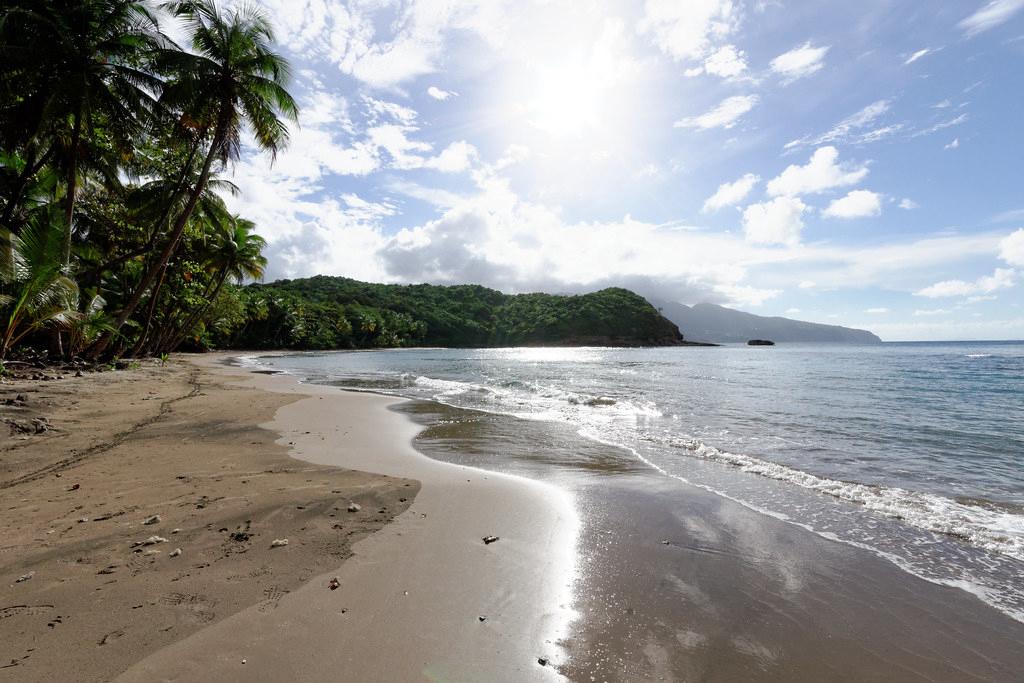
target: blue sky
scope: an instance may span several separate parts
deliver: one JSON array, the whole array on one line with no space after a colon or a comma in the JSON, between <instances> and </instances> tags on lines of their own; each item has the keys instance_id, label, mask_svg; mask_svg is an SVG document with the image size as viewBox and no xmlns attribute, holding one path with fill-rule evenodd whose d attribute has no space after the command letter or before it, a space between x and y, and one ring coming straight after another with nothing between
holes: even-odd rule
<instances>
[{"instance_id":1,"label":"blue sky","mask_svg":"<svg viewBox=\"0 0 1024 683\"><path fill-rule=\"evenodd\" d=\"M276 24L281 49L294 65L292 89L302 105L301 125L274 164L248 147L233 175L243 192L231 202L269 241L270 279L326 273L387 282L480 283L508 291L584 291L619 283L665 300L724 303L751 312L869 328L887 339L1024 338L1024 16L1024 0L803 2L762 0L657 0L626 2L459 0L261 0Z\"/></svg>"}]
</instances>

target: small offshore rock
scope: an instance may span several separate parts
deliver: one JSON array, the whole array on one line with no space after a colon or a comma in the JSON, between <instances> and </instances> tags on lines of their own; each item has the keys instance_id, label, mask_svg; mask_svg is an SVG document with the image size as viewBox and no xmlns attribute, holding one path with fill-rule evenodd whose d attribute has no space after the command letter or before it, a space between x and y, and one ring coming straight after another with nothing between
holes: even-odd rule
<instances>
[{"instance_id":1,"label":"small offshore rock","mask_svg":"<svg viewBox=\"0 0 1024 683\"><path fill-rule=\"evenodd\" d=\"M168 556L172 558L180 556L182 552L181 548L175 548Z\"/></svg>"},{"instance_id":2,"label":"small offshore rock","mask_svg":"<svg viewBox=\"0 0 1024 683\"><path fill-rule=\"evenodd\" d=\"M359 504L355 503L350 503L347 508L347 511L352 513L357 512L361 510L361 506Z\"/></svg>"},{"instance_id":3,"label":"small offshore rock","mask_svg":"<svg viewBox=\"0 0 1024 683\"><path fill-rule=\"evenodd\" d=\"M31 571L19 577L16 581L16 583L21 583L32 579L35 575L35 571Z\"/></svg>"},{"instance_id":4,"label":"small offshore rock","mask_svg":"<svg viewBox=\"0 0 1024 683\"><path fill-rule=\"evenodd\" d=\"M144 525L149 525L156 524L161 522L161 516L157 514L146 518L143 522Z\"/></svg>"},{"instance_id":5,"label":"small offshore rock","mask_svg":"<svg viewBox=\"0 0 1024 683\"><path fill-rule=\"evenodd\" d=\"M328 585L329 589L333 591L340 587L340 583L337 577L333 577L330 581Z\"/></svg>"},{"instance_id":6,"label":"small offshore rock","mask_svg":"<svg viewBox=\"0 0 1024 683\"><path fill-rule=\"evenodd\" d=\"M288 539L274 539L270 545L271 549L272 548L287 546L289 543Z\"/></svg>"},{"instance_id":7,"label":"small offshore rock","mask_svg":"<svg viewBox=\"0 0 1024 683\"><path fill-rule=\"evenodd\" d=\"M488 545L498 541L500 537L493 535L483 537L483 544Z\"/></svg>"}]
</instances>

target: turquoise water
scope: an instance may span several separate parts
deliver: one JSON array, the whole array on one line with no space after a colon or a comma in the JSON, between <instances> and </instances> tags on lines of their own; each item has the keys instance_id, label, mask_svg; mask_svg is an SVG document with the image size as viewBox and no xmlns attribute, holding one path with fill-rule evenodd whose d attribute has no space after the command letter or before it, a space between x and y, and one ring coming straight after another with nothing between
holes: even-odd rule
<instances>
[{"instance_id":1,"label":"turquoise water","mask_svg":"<svg viewBox=\"0 0 1024 683\"><path fill-rule=\"evenodd\" d=\"M768 348L749 347L632 349L430 349L297 355L262 359L264 363L310 380L428 400L530 420L572 425L582 439L618 446L655 475L679 481L679 496L695 485L831 539L864 548L921 577L967 590L1017 619L1024 620L1024 343L921 344L862 345L784 345ZM524 428L523 450L534 449Z\"/></svg>"}]
</instances>

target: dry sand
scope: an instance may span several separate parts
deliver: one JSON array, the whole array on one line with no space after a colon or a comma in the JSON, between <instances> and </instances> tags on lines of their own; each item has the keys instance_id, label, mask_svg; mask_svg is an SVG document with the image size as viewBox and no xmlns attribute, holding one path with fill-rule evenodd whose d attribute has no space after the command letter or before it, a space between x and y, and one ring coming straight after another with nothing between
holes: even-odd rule
<instances>
[{"instance_id":1,"label":"dry sand","mask_svg":"<svg viewBox=\"0 0 1024 683\"><path fill-rule=\"evenodd\" d=\"M269 427L280 432L296 457L322 464L415 478L423 486L412 507L387 527L353 547L355 555L338 570L322 574L282 598L272 612L251 607L154 654L128 670L119 680L319 681L520 681L556 679L559 656L557 642L569 620L577 519L571 501L558 489L537 482L434 461L415 452L410 442L419 429L405 417L386 409L401 401L381 396L343 392L329 387L300 385L288 376L251 375L246 385L303 398L280 408ZM327 583L336 576L341 586L330 592ZM481 539L492 534L500 540L486 545Z\"/></svg>"},{"instance_id":2,"label":"dry sand","mask_svg":"<svg viewBox=\"0 0 1024 683\"><path fill-rule=\"evenodd\" d=\"M0 386L0 416L26 423L36 416L46 416L52 428L38 435L2 434L0 457L0 681L108 681L143 657L246 609L271 618L289 594L350 557L352 543L377 530L408 507L420 486L417 482L311 464L290 458L277 433L256 426L298 397L243 388L181 359L164 368L150 363L141 368L49 382L21 381ZM19 393L27 398L25 405L2 405ZM274 539L288 539L288 546L270 548ZM346 512L350 501L362 506L358 513ZM162 539L150 545L132 546L151 537Z\"/></svg>"}]
</instances>

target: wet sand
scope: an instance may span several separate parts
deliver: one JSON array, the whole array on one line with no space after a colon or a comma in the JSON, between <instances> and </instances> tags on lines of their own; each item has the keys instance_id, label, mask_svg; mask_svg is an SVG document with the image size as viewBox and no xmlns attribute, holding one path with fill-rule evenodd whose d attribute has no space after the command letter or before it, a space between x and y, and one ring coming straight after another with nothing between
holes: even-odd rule
<instances>
[{"instance_id":1,"label":"wet sand","mask_svg":"<svg viewBox=\"0 0 1024 683\"><path fill-rule=\"evenodd\" d=\"M652 471L625 451L580 438L571 427L457 409L426 402L405 403L402 410L427 427L416 442L417 448L436 458L542 478L572 492L581 516L579 572L574 604L579 616L565 644L569 659L561 672L574 681L737 681L1019 681L1024 667L1024 626L964 591L923 581L866 550L839 543Z\"/></svg>"}]
</instances>

